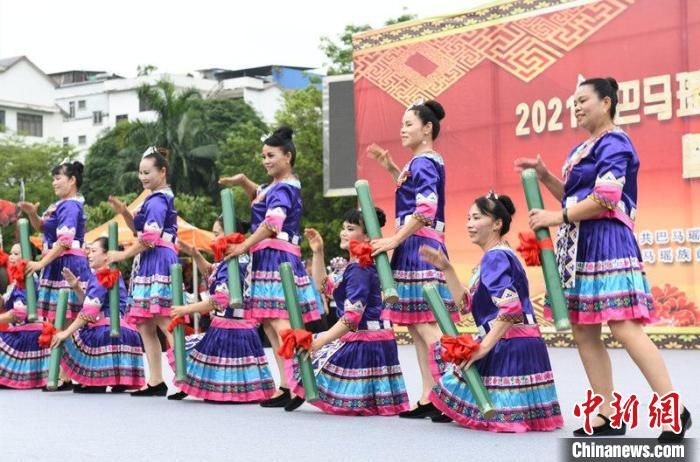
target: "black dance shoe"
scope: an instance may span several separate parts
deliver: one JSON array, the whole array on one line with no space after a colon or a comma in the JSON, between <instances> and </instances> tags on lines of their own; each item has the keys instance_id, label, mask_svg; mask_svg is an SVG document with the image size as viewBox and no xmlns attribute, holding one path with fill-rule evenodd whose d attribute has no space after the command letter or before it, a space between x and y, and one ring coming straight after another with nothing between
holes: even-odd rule
<instances>
[{"instance_id":1,"label":"black dance shoe","mask_svg":"<svg viewBox=\"0 0 700 462\"><path fill-rule=\"evenodd\" d=\"M430 418L433 423L448 423L453 422L452 418L443 413L436 416Z\"/></svg>"},{"instance_id":2,"label":"black dance shoe","mask_svg":"<svg viewBox=\"0 0 700 462\"><path fill-rule=\"evenodd\" d=\"M161 397L167 395L168 387L164 382L162 382L154 387L147 383L147 387L148 388L129 393L133 397L148 397L157 396Z\"/></svg>"},{"instance_id":3,"label":"black dance shoe","mask_svg":"<svg viewBox=\"0 0 700 462\"><path fill-rule=\"evenodd\" d=\"M291 400L291 394L289 389L284 387L278 387L283 393L276 397L265 400L259 403L261 407L270 408L276 408L285 407Z\"/></svg>"},{"instance_id":4,"label":"black dance shoe","mask_svg":"<svg viewBox=\"0 0 700 462\"><path fill-rule=\"evenodd\" d=\"M421 404L419 400L417 403L417 407L411 410L399 413L399 417L404 418L420 419L437 417L441 414L439 410L430 402L427 404Z\"/></svg>"},{"instance_id":5,"label":"black dance shoe","mask_svg":"<svg viewBox=\"0 0 700 462\"><path fill-rule=\"evenodd\" d=\"M180 391L178 392L168 396L167 397L168 400L176 400L176 401L185 399L188 395L187 393Z\"/></svg>"},{"instance_id":6,"label":"black dance shoe","mask_svg":"<svg viewBox=\"0 0 700 462\"><path fill-rule=\"evenodd\" d=\"M208 399L206 399L202 400L206 403L210 404L221 405L236 405L247 404L246 402L232 401L220 401Z\"/></svg>"},{"instance_id":7,"label":"black dance shoe","mask_svg":"<svg viewBox=\"0 0 700 462\"><path fill-rule=\"evenodd\" d=\"M681 429L680 433L676 433L672 431L663 431L658 438L658 442L663 444L679 442L683 441L685 433L692 425L692 421L690 413L685 407L681 417Z\"/></svg>"},{"instance_id":8,"label":"black dance shoe","mask_svg":"<svg viewBox=\"0 0 700 462\"><path fill-rule=\"evenodd\" d=\"M106 393L106 386L76 386L72 389L74 393L91 394Z\"/></svg>"},{"instance_id":9,"label":"black dance shoe","mask_svg":"<svg viewBox=\"0 0 700 462\"><path fill-rule=\"evenodd\" d=\"M602 414L597 415L604 420L604 424L596 427L592 427L593 433L591 434L586 433L583 427L576 430L572 433L576 437L591 437L614 436L620 436L625 435L626 431L626 425L623 421L620 428L618 429L612 427L610 419Z\"/></svg>"},{"instance_id":10,"label":"black dance shoe","mask_svg":"<svg viewBox=\"0 0 700 462\"><path fill-rule=\"evenodd\" d=\"M123 385L116 385L111 387L111 393L123 393L129 389L127 386Z\"/></svg>"},{"instance_id":11,"label":"black dance shoe","mask_svg":"<svg viewBox=\"0 0 700 462\"><path fill-rule=\"evenodd\" d=\"M296 396L290 400L287 405L284 406L285 411L290 412L294 411L295 410L302 405L305 401L305 399L299 396Z\"/></svg>"},{"instance_id":12,"label":"black dance shoe","mask_svg":"<svg viewBox=\"0 0 700 462\"><path fill-rule=\"evenodd\" d=\"M62 382L60 386L59 386L54 389L50 389L46 386L42 388L42 392L53 392L70 391L74 389L74 386L71 380L68 381Z\"/></svg>"}]
</instances>

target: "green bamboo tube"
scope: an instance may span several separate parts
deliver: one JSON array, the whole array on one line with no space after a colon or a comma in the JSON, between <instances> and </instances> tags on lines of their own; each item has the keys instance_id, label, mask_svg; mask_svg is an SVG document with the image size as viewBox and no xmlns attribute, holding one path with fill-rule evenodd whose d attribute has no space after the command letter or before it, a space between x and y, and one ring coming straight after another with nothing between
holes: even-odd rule
<instances>
[{"instance_id":1,"label":"green bamboo tube","mask_svg":"<svg viewBox=\"0 0 700 462\"><path fill-rule=\"evenodd\" d=\"M37 291L33 275L30 275L25 278L25 285L27 304L27 321L32 322L36 321L38 319L37 308ZM27 261L32 261L31 243L30 242L29 221L25 218L20 218L18 222L22 258Z\"/></svg>"},{"instance_id":2,"label":"green bamboo tube","mask_svg":"<svg viewBox=\"0 0 700 462\"><path fill-rule=\"evenodd\" d=\"M173 331L174 343L175 367L175 377L176 381L184 381L187 377L186 362L185 339L184 324L178 324ZM176 263L170 266L171 276L172 300L173 306L180 306L184 304L183 289L183 283L182 268L180 264Z\"/></svg>"},{"instance_id":3,"label":"green bamboo tube","mask_svg":"<svg viewBox=\"0 0 700 462\"><path fill-rule=\"evenodd\" d=\"M291 327L293 329L305 329L297 296L297 288L294 279L293 271L289 262L280 263L279 270L280 274ZM313 370L311 359L305 357L305 353L297 353L297 358L299 362L301 370L302 382L304 389L306 401L315 401L319 399L319 394Z\"/></svg>"},{"instance_id":4,"label":"green bamboo tube","mask_svg":"<svg viewBox=\"0 0 700 462\"><path fill-rule=\"evenodd\" d=\"M549 249L540 249L540 258L547 292L549 297L556 330L561 331L567 330L571 328L568 312L567 304L561 282L554 251ZM542 198L536 171L533 169L526 169L521 173L523 187L528 207L528 210L535 209L544 209L543 199ZM551 242L551 236L548 228L544 227L536 230L535 232L538 242L547 241Z\"/></svg>"},{"instance_id":5,"label":"green bamboo tube","mask_svg":"<svg viewBox=\"0 0 700 462\"><path fill-rule=\"evenodd\" d=\"M382 237L381 229L369 188L368 180L356 180L355 186L363 217L365 228L370 239L374 240ZM384 302L389 303L397 303L399 299L398 293L395 287L392 271L387 254L383 252L374 257L376 266L382 289L382 297Z\"/></svg>"},{"instance_id":6,"label":"green bamboo tube","mask_svg":"<svg viewBox=\"0 0 700 462\"><path fill-rule=\"evenodd\" d=\"M63 342L61 344L53 348L50 353L48 378L46 388L50 390L55 390L58 386L61 359L63 354ZM60 289L58 295L56 313L56 317L54 322L54 326L57 330L62 329L65 321L68 302L69 289Z\"/></svg>"},{"instance_id":7,"label":"green bamboo tube","mask_svg":"<svg viewBox=\"0 0 700 462\"><path fill-rule=\"evenodd\" d=\"M229 306L233 309L242 307L243 302L239 263L237 257L228 259L227 264L228 284L229 296ZM222 210L224 226L224 234L228 235L236 232L235 208L234 205L233 194L230 189L223 189L221 193Z\"/></svg>"},{"instance_id":8,"label":"green bamboo tube","mask_svg":"<svg viewBox=\"0 0 700 462\"><path fill-rule=\"evenodd\" d=\"M431 307L432 311L443 334L451 336L458 336L459 333L437 289L434 284L425 284L423 287L423 293L424 297ZM473 364L467 369L463 369L463 374L478 406L485 418L489 419L493 417L496 413L487 390L479 373Z\"/></svg>"},{"instance_id":9,"label":"green bamboo tube","mask_svg":"<svg viewBox=\"0 0 700 462\"><path fill-rule=\"evenodd\" d=\"M120 283L119 278L114 286L110 289L109 294L110 326L110 335L112 338L116 338L120 337L120 302L119 297ZM108 248L110 251L114 251L118 250L118 226L116 222L111 222L108 226ZM116 269L118 265L112 264L110 269Z\"/></svg>"}]
</instances>

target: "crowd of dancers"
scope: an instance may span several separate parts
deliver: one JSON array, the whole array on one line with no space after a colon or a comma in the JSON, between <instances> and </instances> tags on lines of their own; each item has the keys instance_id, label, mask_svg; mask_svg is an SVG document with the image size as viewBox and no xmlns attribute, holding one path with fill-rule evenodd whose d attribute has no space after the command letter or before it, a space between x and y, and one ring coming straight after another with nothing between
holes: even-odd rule
<instances>
[{"instance_id":1,"label":"crowd of dancers","mask_svg":"<svg viewBox=\"0 0 700 462\"><path fill-rule=\"evenodd\" d=\"M0 387L20 389L45 388L51 347L65 345L58 391L82 393L130 392L133 397L167 396L158 330L172 346L172 320L208 313L212 321L205 333L187 338L186 379L174 381L178 390L167 397L175 401L190 397L214 403L251 403L293 411L305 402L298 359L282 356L282 333L291 327L278 266L291 264L304 323L320 319L319 294L334 302L336 323L314 336L309 349L320 397L309 403L330 414L396 416L456 423L468 428L500 432L553 431L564 425L548 354L530 298L525 270L506 240L516 208L511 198L493 191L472 200L467 212L467 236L484 254L465 287L449 259L445 242L446 164L434 147L445 111L436 100L414 104L404 112L400 133L402 146L414 155L401 169L386 150L373 143L366 151L396 182L395 233L370 241L361 212L348 209L339 232L341 249L348 253L349 264L328 274L322 237L316 229L302 229L301 180L293 173L297 155L291 129L282 126L262 142L262 162L271 182L258 186L243 173L219 180L222 186L242 188L251 201L251 224L244 239L216 246L213 264L194 247L177 241L177 212L168 182L167 149L148 148L140 161L139 180L150 193L133 215L116 197L108 201L138 239L124 250L109 251L106 237L85 243L84 201L81 195L82 164L67 162L53 168L53 187L58 200L39 215L38 204L18 203L35 230L43 233L43 250L38 261L22 261L19 244L12 245L9 256L10 284L4 298L0 324L8 325L0 334ZM530 210L528 218L531 229L559 226L557 253L561 256L560 271L575 339L591 390L604 398L590 432L575 430L577 436L625 435L625 426L612 425L612 364L601 338L601 324L606 324L642 371L652 390L662 396L674 390L661 354L641 327L655 320L653 303L633 230L636 208L639 159L629 137L613 124L617 102L617 82L600 78L580 83L574 101L577 121L590 135L566 156L561 177L548 170L540 157L517 159L515 169L535 168L542 185L562 204L559 210ZM478 329L478 347L468 361L446 362L441 332L421 290L426 283L435 283L454 321L470 314ZM187 254L207 278L208 290L202 302L174 306L170 267L179 261L178 251ZM407 394L394 335L394 325L406 326L412 339L422 379L421 395L413 406ZM397 303L383 303L379 278L372 257L388 251L399 297ZM497 412L487 418L481 412L462 371L473 364L479 372ZM238 257L245 301L240 308L229 307L227 257ZM55 320L58 291L70 288L66 326L55 332L46 332L43 322ZM118 284L122 332L116 339L109 333L109 290ZM36 278L39 321L27 321L25 279ZM680 433L664 428L660 441L680 441L691 424L690 412L682 407ZM271 345L280 379L275 385L258 330L260 325ZM128 286L109 266L132 258L133 264ZM300 243L306 237L313 255L309 271L304 267ZM225 235L221 218L212 227L216 238ZM382 227L387 219L377 210Z\"/></svg>"}]
</instances>

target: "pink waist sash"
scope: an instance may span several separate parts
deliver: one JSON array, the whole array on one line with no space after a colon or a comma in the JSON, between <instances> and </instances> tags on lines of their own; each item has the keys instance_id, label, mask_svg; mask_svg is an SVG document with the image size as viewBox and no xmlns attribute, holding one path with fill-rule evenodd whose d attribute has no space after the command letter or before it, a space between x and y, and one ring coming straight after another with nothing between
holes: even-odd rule
<instances>
[{"instance_id":1,"label":"pink waist sash","mask_svg":"<svg viewBox=\"0 0 700 462\"><path fill-rule=\"evenodd\" d=\"M227 329L249 329L257 327L255 322L250 320L241 320L237 319L225 318L217 316L212 316L211 326L213 327Z\"/></svg>"},{"instance_id":2,"label":"pink waist sash","mask_svg":"<svg viewBox=\"0 0 700 462\"><path fill-rule=\"evenodd\" d=\"M344 342L378 341L391 340L395 338L393 329L383 329L379 330L362 330L348 333L342 336L340 340Z\"/></svg>"},{"instance_id":3,"label":"pink waist sash","mask_svg":"<svg viewBox=\"0 0 700 462\"><path fill-rule=\"evenodd\" d=\"M300 247L292 244L288 242L282 240L271 238L268 238L250 247L250 252L253 253L261 249L269 248L286 252L301 258L301 252Z\"/></svg>"},{"instance_id":4,"label":"pink waist sash","mask_svg":"<svg viewBox=\"0 0 700 462\"><path fill-rule=\"evenodd\" d=\"M506 331L502 338L504 339L521 338L536 338L542 336L538 325L513 325Z\"/></svg>"},{"instance_id":5,"label":"pink waist sash","mask_svg":"<svg viewBox=\"0 0 700 462\"><path fill-rule=\"evenodd\" d=\"M110 326L110 321L109 317L101 317L97 322L88 324L91 327L106 326ZM122 318L120 321L120 327L124 328L124 327L129 329L132 330L136 330L136 328L131 324L127 322Z\"/></svg>"},{"instance_id":6,"label":"pink waist sash","mask_svg":"<svg viewBox=\"0 0 700 462\"><path fill-rule=\"evenodd\" d=\"M441 243L444 244L444 234L437 231L435 229L424 226L420 229L414 233L414 235L427 238L432 239Z\"/></svg>"}]
</instances>

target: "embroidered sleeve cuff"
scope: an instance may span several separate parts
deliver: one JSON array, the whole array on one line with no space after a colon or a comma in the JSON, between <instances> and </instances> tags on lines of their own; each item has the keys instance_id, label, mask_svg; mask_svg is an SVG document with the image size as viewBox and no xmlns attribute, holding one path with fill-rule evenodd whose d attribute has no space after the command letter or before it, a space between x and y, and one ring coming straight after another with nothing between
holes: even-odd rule
<instances>
[{"instance_id":1,"label":"embroidered sleeve cuff","mask_svg":"<svg viewBox=\"0 0 700 462\"><path fill-rule=\"evenodd\" d=\"M437 200L434 201L430 200L416 200L416 213L430 218L433 221L437 213Z\"/></svg>"},{"instance_id":2,"label":"embroidered sleeve cuff","mask_svg":"<svg viewBox=\"0 0 700 462\"><path fill-rule=\"evenodd\" d=\"M82 311L78 314L78 318L83 320L89 323L94 323L98 321L98 316L89 315L83 311Z\"/></svg>"},{"instance_id":3,"label":"embroidered sleeve cuff","mask_svg":"<svg viewBox=\"0 0 700 462\"><path fill-rule=\"evenodd\" d=\"M517 314L509 313L504 313L500 311L495 320L501 321L508 322L515 324L521 324L524 322L524 318L522 312Z\"/></svg>"},{"instance_id":4,"label":"embroidered sleeve cuff","mask_svg":"<svg viewBox=\"0 0 700 462\"><path fill-rule=\"evenodd\" d=\"M227 291L226 292L217 290L209 299L211 305L214 310L225 310L229 305L229 295Z\"/></svg>"},{"instance_id":5,"label":"embroidered sleeve cuff","mask_svg":"<svg viewBox=\"0 0 700 462\"><path fill-rule=\"evenodd\" d=\"M621 198L622 194L622 190L612 190L609 188L596 187L592 193L588 197L603 207L609 210L614 210Z\"/></svg>"},{"instance_id":6,"label":"embroidered sleeve cuff","mask_svg":"<svg viewBox=\"0 0 700 462\"><path fill-rule=\"evenodd\" d=\"M276 234L281 232L283 224L286 218L286 214L285 210L281 207L276 207L267 211L265 218L263 223L271 230Z\"/></svg>"},{"instance_id":7,"label":"embroidered sleeve cuff","mask_svg":"<svg viewBox=\"0 0 700 462\"><path fill-rule=\"evenodd\" d=\"M342 317L339 320L353 332L357 330L357 324L347 317L347 313Z\"/></svg>"},{"instance_id":8,"label":"embroidered sleeve cuff","mask_svg":"<svg viewBox=\"0 0 700 462\"><path fill-rule=\"evenodd\" d=\"M433 222L433 218L419 213L418 211L417 211L413 213L412 217L425 226L431 226Z\"/></svg>"},{"instance_id":9,"label":"embroidered sleeve cuff","mask_svg":"<svg viewBox=\"0 0 700 462\"><path fill-rule=\"evenodd\" d=\"M331 297L335 289L335 285L333 281L329 276L325 276L322 282L321 289L322 294L326 295L327 297Z\"/></svg>"},{"instance_id":10,"label":"embroidered sleeve cuff","mask_svg":"<svg viewBox=\"0 0 700 462\"><path fill-rule=\"evenodd\" d=\"M84 304L82 309L81 309L80 313L93 318L97 318L99 315L101 310L101 306L100 305L90 304Z\"/></svg>"},{"instance_id":11,"label":"embroidered sleeve cuff","mask_svg":"<svg viewBox=\"0 0 700 462\"><path fill-rule=\"evenodd\" d=\"M139 241L144 245L149 248L155 247L159 239L160 239L161 233L156 231L144 231L139 236Z\"/></svg>"},{"instance_id":12,"label":"embroidered sleeve cuff","mask_svg":"<svg viewBox=\"0 0 700 462\"><path fill-rule=\"evenodd\" d=\"M465 290L464 294L461 298L457 303L457 308L460 313L466 314L471 312L471 297L468 290Z\"/></svg>"},{"instance_id":13,"label":"embroidered sleeve cuff","mask_svg":"<svg viewBox=\"0 0 700 462\"><path fill-rule=\"evenodd\" d=\"M266 220L261 223L261 227L262 226L267 229L271 232L276 236L281 230L281 227L277 227L272 223L266 219Z\"/></svg>"},{"instance_id":14,"label":"embroidered sleeve cuff","mask_svg":"<svg viewBox=\"0 0 700 462\"><path fill-rule=\"evenodd\" d=\"M74 239L74 235L72 234L58 234L57 237L56 245L58 245L64 248L65 249L70 249L72 245Z\"/></svg>"},{"instance_id":15,"label":"embroidered sleeve cuff","mask_svg":"<svg viewBox=\"0 0 700 462\"><path fill-rule=\"evenodd\" d=\"M21 323L25 321L27 316L26 308L24 308L16 307L9 311L12 313L14 323Z\"/></svg>"},{"instance_id":16,"label":"embroidered sleeve cuff","mask_svg":"<svg viewBox=\"0 0 700 462\"><path fill-rule=\"evenodd\" d=\"M519 300L507 303L498 306L499 310L499 314L508 315L522 315L522 306Z\"/></svg>"}]
</instances>

